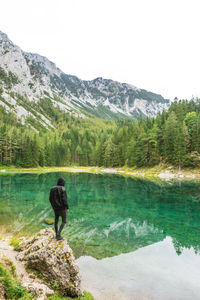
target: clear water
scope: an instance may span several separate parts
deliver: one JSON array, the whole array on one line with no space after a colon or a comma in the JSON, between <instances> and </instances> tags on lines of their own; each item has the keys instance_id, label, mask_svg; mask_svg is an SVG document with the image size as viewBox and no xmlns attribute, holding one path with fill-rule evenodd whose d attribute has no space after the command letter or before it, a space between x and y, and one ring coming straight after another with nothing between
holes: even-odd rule
<instances>
[{"instance_id":1,"label":"clear water","mask_svg":"<svg viewBox=\"0 0 200 300\"><path fill-rule=\"evenodd\" d=\"M126 178L119 175L107 175L63 173L50 173L46 174L6 174L0 176L0 224L1 230L18 234L30 234L48 226L43 222L47 218L54 216L48 199L51 186L55 185L59 176L63 176L66 180L66 186L70 208L70 212L67 217L67 224L63 233L67 238L77 257L84 255L90 255L96 258L110 257L123 253L128 253L145 246L164 240L166 236L171 237L176 252L179 256L184 248L193 248L197 255L200 250L200 184L193 182L182 183L178 182L154 182L145 180Z\"/></svg>"}]
</instances>

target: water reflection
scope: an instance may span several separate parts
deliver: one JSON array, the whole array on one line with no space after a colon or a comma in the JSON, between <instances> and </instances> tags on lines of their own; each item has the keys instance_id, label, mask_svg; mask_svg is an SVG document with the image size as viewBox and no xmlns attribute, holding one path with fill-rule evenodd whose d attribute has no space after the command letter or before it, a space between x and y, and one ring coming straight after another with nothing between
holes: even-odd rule
<instances>
[{"instance_id":1,"label":"water reflection","mask_svg":"<svg viewBox=\"0 0 200 300\"><path fill-rule=\"evenodd\" d=\"M70 206L70 212L64 232L77 256L84 255L91 255L97 258L117 255L121 253L129 252L162 240L168 235L172 238L175 251L180 255L184 248L194 248L197 254L200 250L200 237L199 233L200 223L200 184L189 182L180 184L179 182L167 183L128 178L116 175L75 174L71 173L62 173L66 180L66 184ZM1 228L6 226L6 230L17 233L32 233L45 226L44 219L53 215L48 199L50 187L55 184L61 173L49 173L47 174L26 174L0 175L0 224Z\"/></svg>"},{"instance_id":2,"label":"water reflection","mask_svg":"<svg viewBox=\"0 0 200 300\"><path fill-rule=\"evenodd\" d=\"M190 300L198 300L200 293L199 276L200 278L200 256L196 256L193 250L185 249L179 258L175 251L170 237L166 237L164 241L139 249L134 252L123 254L110 258L105 258L101 260L86 256L81 257L77 260L79 265L82 277L82 282L85 288L92 293L97 300L106 299L110 299L114 300L123 299L129 300L136 299L156 299L169 300L173 299Z\"/></svg>"}]
</instances>

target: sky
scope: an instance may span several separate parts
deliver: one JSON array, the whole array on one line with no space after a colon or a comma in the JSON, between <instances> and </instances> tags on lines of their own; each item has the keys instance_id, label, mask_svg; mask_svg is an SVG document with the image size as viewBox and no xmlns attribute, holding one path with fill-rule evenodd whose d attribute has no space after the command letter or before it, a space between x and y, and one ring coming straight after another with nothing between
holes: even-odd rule
<instances>
[{"instance_id":1,"label":"sky","mask_svg":"<svg viewBox=\"0 0 200 300\"><path fill-rule=\"evenodd\" d=\"M45 56L56 64L65 73L75 75L84 80L91 80L97 77L101 77L127 83L160 94L164 97L172 100L176 97L180 99L190 99L194 97L200 97L200 40L199 36L200 30L200 0L194 0L27 0L1 0L0 30L7 34L12 41L25 51L36 53Z\"/></svg>"}]
</instances>

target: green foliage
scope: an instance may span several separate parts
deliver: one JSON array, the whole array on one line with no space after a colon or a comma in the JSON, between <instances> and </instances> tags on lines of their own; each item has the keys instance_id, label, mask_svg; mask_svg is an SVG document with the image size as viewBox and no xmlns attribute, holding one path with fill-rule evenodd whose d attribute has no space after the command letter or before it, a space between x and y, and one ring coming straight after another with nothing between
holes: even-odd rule
<instances>
[{"instance_id":1,"label":"green foliage","mask_svg":"<svg viewBox=\"0 0 200 300\"><path fill-rule=\"evenodd\" d=\"M185 166L195 168L196 166L196 168L200 166L200 154L196 151L194 151L186 155L185 160Z\"/></svg>"},{"instance_id":2,"label":"green foliage","mask_svg":"<svg viewBox=\"0 0 200 300\"><path fill-rule=\"evenodd\" d=\"M11 275L13 274L9 272L3 264L0 264L0 282L2 282L5 290L7 300L8 299L17 299L30 300L32 299L31 295L27 293L26 289L16 280L15 276Z\"/></svg>"},{"instance_id":3,"label":"green foliage","mask_svg":"<svg viewBox=\"0 0 200 300\"><path fill-rule=\"evenodd\" d=\"M11 260L10 260L6 258L3 259L4 264L10 272L13 277L16 278L16 268Z\"/></svg>"},{"instance_id":4,"label":"green foliage","mask_svg":"<svg viewBox=\"0 0 200 300\"><path fill-rule=\"evenodd\" d=\"M92 294L86 291L84 291L84 296L80 297L73 298L69 297L65 297L56 292L55 294L49 297L49 300L68 300L72 299L77 300L94 300L94 297L91 295Z\"/></svg>"},{"instance_id":5,"label":"green foliage","mask_svg":"<svg viewBox=\"0 0 200 300\"><path fill-rule=\"evenodd\" d=\"M10 245L14 247L14 250L18 250L20 247L19 246L20 240L15 237L12 237L10 240Z\"/></svg>"},{"instance_id":6,"label":"green foliage","mask_svg":"<svg viewBox=\"0 0 200 300\"><path fill-rule=\"evenodd\" d=\"M52 288L55 289L56 288L58 283L57 280L54 280L53 285L52 283Z\"/></svg>"}]
</instances>

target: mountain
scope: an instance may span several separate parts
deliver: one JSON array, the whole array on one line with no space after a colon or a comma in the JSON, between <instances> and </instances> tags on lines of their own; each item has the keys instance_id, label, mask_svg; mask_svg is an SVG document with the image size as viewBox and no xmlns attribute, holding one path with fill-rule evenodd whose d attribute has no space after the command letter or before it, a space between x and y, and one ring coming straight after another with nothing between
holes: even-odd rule
<instances>
[{"instance_id":1,"label":"mountain","mask_svg":"<svg viewBox=\"0 0 200 300\"><path fill-rule=\"evenodd\" d=\"M7 111L14 111L24 124L27 118L40 119L41 124L47 127L52 126L51 121L49 117L42 108L43 101L49 105L58 106L60 109L78 116L86 117L91 116L114 119L123 118L138 118L141 116L154 116L159 112L169 107L170 101L157 94L141 89L135 87L129 84L117 82L112 80L104 79L100 77L90 81L82 80L75 76L65 74L52 62L45 57L36 54L24 52L9 39L7 35L0 31L0 105L4 106Z\"/></svg>"}]
</instances>

